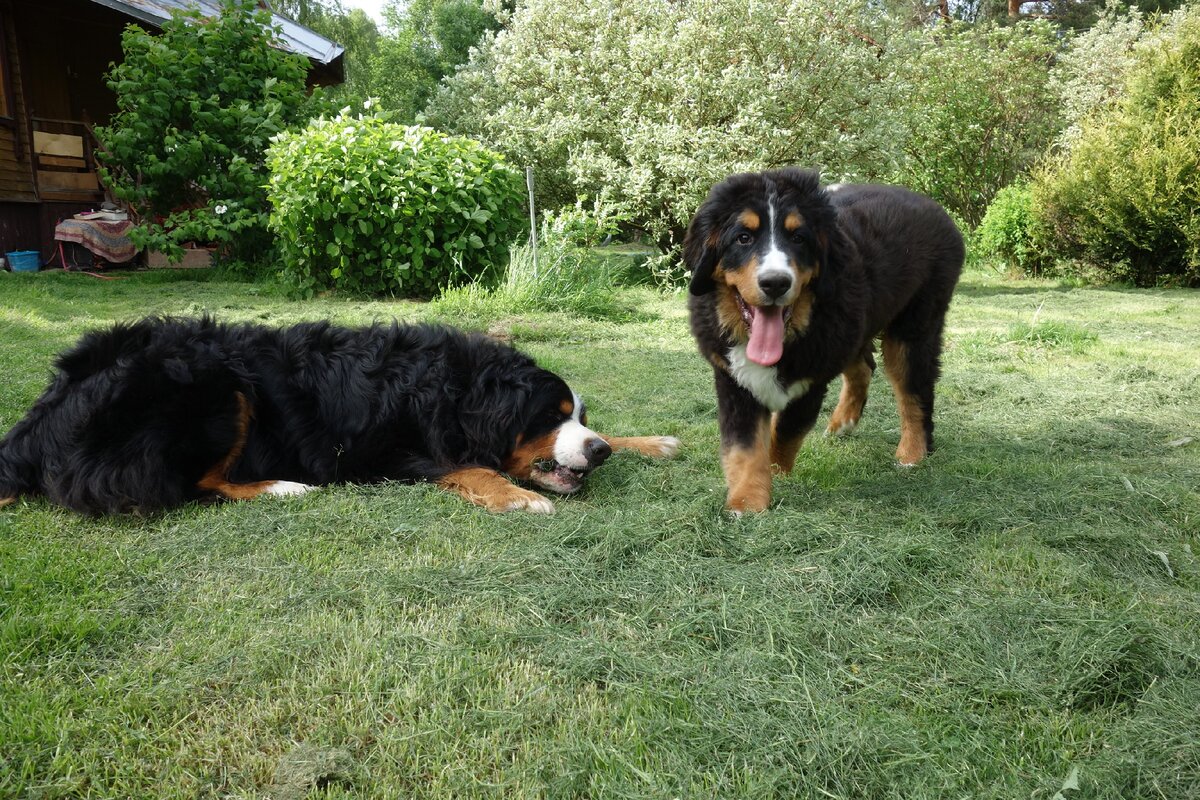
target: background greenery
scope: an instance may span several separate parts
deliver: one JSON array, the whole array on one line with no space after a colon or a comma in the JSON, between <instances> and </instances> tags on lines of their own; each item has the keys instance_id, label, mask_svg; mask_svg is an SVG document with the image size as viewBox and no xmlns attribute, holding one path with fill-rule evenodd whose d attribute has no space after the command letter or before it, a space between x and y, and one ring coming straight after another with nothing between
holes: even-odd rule
<instances>
[{"instance_id":1,"label":"background greenery","mask_svg":"<svg viewBox=\"0 0 1200 800\"><path fill-rule=\"evenodd\" d=\"M106 126L96 128L103 177L116 198L128 204L140 224L133 232L134 242L179 259L182 245L219 243L230 260L256 264L275 262L273 241L267 229L265 150L273 136L324 109L319 96L310 97L305 94L306 60L277 48L269 27L270 15L253 0L222 0L223 13L208 21L195 9L175 13L158 34L130 24L122 38L124 60L110 71L108 84L116 94L119 111Z\"/></svg>"},{"instance_id":2,"label":"background greenery","mask_svg":"<svg viewBox=\"0 0 1200 800\"><path fill-rule=\"evenodd\" d=\"M466 137L535 173L535 204L545 214L586 206L603 219L619 219L618 238L659 250L647 269L664 287L684 281L677 250L691 214L711 185L731 172L796 164L819 168L827 181L891 181L925 192L943 204L971 235L1004 190L1024 192L1019 214L1010 192L979 238L973 254L1019 274L1045 270L1089 282L1194 285L1200 280L1200 101L1200 4L1150 16L1118 3L962 4L792 0L669 2L665 0L426 0L388 5L383 28L332 0L288 0L280 9L347 45L347 82L328 93L356 110L364 105L398 123L415 122ZM319 95L306 102L298 62L273 46L264 13L250 0L222 0L224 12L215 24L180 15L158 39L130 28L127 60L111 74L123 111L103 132L111 178L143 219L138 240L169 251L187 240L222 244L233 266L258 261L260 276L278 268L298 293L327 289L432 296L458 279L494 281L499 257L448 259L429 274L393 280L407 256L391 258L365 229L378 230L388 203L359 202L341 230L364 230L362 237L335 236L337 264L316 267L310 245L291 242L300 227L276 224L278 257L264 226L271 209L263 184L319 185L327 173L311 162L308 174L285 160L264 164L268 139L291 136L316 116L323 126L335 115ZM526 207L515 192L489 192L497 208L478 235L501 255L525 236L513 221ZM402 238L439 237L432 215L412 214ZM356 177L379 159L359 158ZM355 279L329 278L354 266ZM1004 243L1027 242L1020 255Z\"/></svg>"},{"instance_id":3,"label":"background greenery","mask_svg":"<svg viewBox=\"0 0 1200 800\"><path fill-rule=\"evenodd\" d=\"M772 511L737 521L725 517L710 369L693 350L682 296L639 287L615 292L620 314L582 317L575 313L332 298L290 302L272 286L221 282L208 273L149 272L106 282L78 274L0 275L0 431L11 427L46 385L51 355L93 326L150 312L199 313L277 324L320 317L351 323L393 318L452 321L511 339L583 394L596 427L616 434L663 433L682 438L683 455L667 463L618 454L552 517L488 514L430 486L337 486L299 498L188 508L152 518L84 519L30 498L0 512L0 797L732 797L943 798L1185 798L1200 794L1200 459L1200 301L1193 291L1097 289L968 273L951 308L938 416L938 450L915 470L892 467L899 421L884 378L877 374L863 424L852 438L806 442L795 475L776 480Z\"/></svg>"}]
</instances>

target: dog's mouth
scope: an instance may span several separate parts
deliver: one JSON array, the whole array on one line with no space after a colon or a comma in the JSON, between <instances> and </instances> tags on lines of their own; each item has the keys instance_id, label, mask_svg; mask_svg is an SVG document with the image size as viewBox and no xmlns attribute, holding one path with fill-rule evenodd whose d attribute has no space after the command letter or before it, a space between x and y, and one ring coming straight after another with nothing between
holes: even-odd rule
<instances>
[{"instance_id":1,"label":"dog's mouth","mask_svg":"<svg viewBox=\"0 0 1200 800\"><path fill-rule=\"evenodd\" d=\"M763 366L774 366L782 357L786 325L792 314L792 306L755 306L747 303L735 288L734 293L741 316L749 332L749 340L746 351L747 357L750 361Z\"/></svg>"},{"instance_id":2,"label":"dog's mouth","mask_svg":"<svg viewBox=\"0 0 1200 800\"><path fill-rule=\"evenodd\" d=\"M575 469L564 465L553 459L539 459L533 463L529 479L546 489L563 494L570 494L578 491L582 486L584 478L591 471L587 469Z\"/></svg>"}]
</instances>

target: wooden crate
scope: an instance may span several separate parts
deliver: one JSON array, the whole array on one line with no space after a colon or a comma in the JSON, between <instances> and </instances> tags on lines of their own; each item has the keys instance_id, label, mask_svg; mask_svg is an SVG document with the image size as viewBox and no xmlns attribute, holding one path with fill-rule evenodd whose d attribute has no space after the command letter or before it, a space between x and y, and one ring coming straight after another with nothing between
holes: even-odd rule
<instances>
[{"instance_id":1,"label":"wooden crate","mask_svg":"<svg viewBox=\"0 0 1200 800\"><path fill-rule=\"evenodd\" d=\"M156 251L150 251L147 255L147 267L152 268L200 268L209 267L211 263L211 251L204 249L185 249L183 261L171 263L164 254Z\"/></svg>"}]
</instances>

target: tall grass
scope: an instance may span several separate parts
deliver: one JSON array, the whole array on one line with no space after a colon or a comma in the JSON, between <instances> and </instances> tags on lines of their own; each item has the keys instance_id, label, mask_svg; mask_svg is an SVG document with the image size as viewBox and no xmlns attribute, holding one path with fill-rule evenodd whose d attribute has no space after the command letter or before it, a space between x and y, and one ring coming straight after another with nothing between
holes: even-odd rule
<instances>
[{"instance_id":1,"label":"tall grass","mask_svg":"<svg viewBox=\"0 0 1200 800\"><path fill-rule=\"evenodd\" d=\"M592 249L550 239L540 243L535 255L533 247L527 244L511 247L508 266L496 285L478 282L444 291L434 304L436 311L447 315L493 313L520 314L553 311L594 319L629 320L634 313L629 303L621 298L617 288L624 278L627 267L622 260L605 256Z\"/></svg>"}]
</instances>

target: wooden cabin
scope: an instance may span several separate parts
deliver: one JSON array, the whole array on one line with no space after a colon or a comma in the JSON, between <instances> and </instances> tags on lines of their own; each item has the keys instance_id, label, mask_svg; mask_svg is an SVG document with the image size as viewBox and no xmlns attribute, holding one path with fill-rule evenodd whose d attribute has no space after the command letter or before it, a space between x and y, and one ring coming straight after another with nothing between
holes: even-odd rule
<instances>
[{"instance_id":1,"label":"wooden cabin","mask_svg":"<svg viewBox=\"0 0 1200 800\"><path fill-rule=\"evenodd\" d=\"M57 221L99 206L105 197L97 179L92 126L107 124L116 110L116 98L104 82L111 65L122 60L121 34L133 22L150 31L158 30L174 10L195 6L208 16L218 14L217 0L0 0L0 254L14 250L38 250L44 263L50 260L54 246L53 233ZM283 29L283 47L309 57L309 85L328 85L342 82L344 48L286 18L275 14L273 22Z\"/></svg>"}]
</instances>

